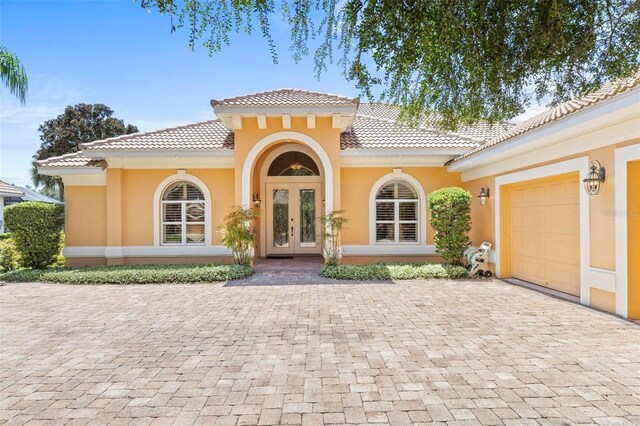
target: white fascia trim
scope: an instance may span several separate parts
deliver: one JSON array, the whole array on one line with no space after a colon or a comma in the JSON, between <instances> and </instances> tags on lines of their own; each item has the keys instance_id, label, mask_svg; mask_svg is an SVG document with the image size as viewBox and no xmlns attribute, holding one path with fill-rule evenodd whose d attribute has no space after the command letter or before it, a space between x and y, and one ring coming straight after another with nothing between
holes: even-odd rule
<instances>
[{"instance_id":1,"label":"white fascia trim","mask_svg":"<svg viewBox=\"0 0 640 426\"><path fill-rule=\"evenodd\" d=\"M125 246L121 247L87 246L68 246L64 248L63 253L66 257L74 258L81 257L105 257L109 258L132 257L167 257L190 256L232 256L232 251L224 246L179 246Z\"/></svg>"},{"instance_id":2,"label":"white fascia trim","mask_svg":"<svg viewBox=\"0 0 640 426\"><path fill-rule=\"evenodd\" d=\"M187 157L234 157L234 149L204 150L126 150L106 150L92 149L83 151L83 156L90 158L103 159L108 160L109 157Z\"/></svg>"},{"instance_id":3,"label":"white fascia trim","mask_svg":"<svg viewBox=\"0 0 640 426\"><path fill-rule=\"evenodd\" d=\"M393 149L392 147L387 149L345 149L341 150L340 155L342 157L394 157L409 156L413 157L418 156L423 157L446 156L451 156L460 155L468 151L470 149L460 148L456 149L446 148L414 148L410 149L406 148Z\"/></svg>"},{"instance_id":4,"label":"white fascia trim","mask_svg":"<svg viewBox=\"0 0 640 426\"><path fill-rule=\"evenodd\" d=\"M591 131L595 128L607 126L611 123L640 116L638 105L640 101L640 87L639 87L594 106L538 128L515 137L510 141L489 148L479 153L449 165L449 171L463 171L487 164L491 164L514 155L534 150L559 140L565 140ZM606 115L614 114L622 112L623 117L611 117ZM603 141L602 146L617 143L614 141ZM523 148L516 152L512 152L519 147ZM581 151L590 149L586 148Z\"/></svg>"},{"instance_id":5,"label":"white fascia trim","mask_svg":"<svg viewBox=\"0 0 640 426\"><path fill-rule=\"evenodd\" d=\"M616 313L624 318L628 318L628 225L627 221L628 193L628 181L627 164L628 162L640 159L640 144L636 144L630 146L619 148L615 150L615 166L614 175L615 193L614 197L615 227L616 279Z\"/></svg>"},{"instance_id":6,"label":"white fascia trim","mask_svg":"<svg viewBox=\"0 0 640 426\"><path fill-rule=\"evenodd\" d=\"M434 245L353 245L342 245L342 254L346 256L354 256L356 255L363 256L433 256L438 254Z\"/></svg>"},{"instance_id":7,"label":"white fascia trim","mask_svg":"<svg viewBox=\"0 0 640 426\"><path fill-rule=\"evenodd\" d=\"M443 167L446 162L452 158L452 156L399 156L387 155L376 157L372 156L352 157L341 157L341 167L355 168L378 167L397 167L401 166L406 167Z\"/></svg>"},{"instance_id":8,"label":"white fascia trim","mask_svg":"<svg viewBox=\"0 0 640 426\"><path fill-rule=\"evenodd\" d=\"M50 176L76 175L81 174L105 174L104 170L100 167L61 167L57 168L49 167L38 167L37 170L39 174Z\"/></svg>"},{"instance_id":9,"label":"white fascia trim","mask_svg":"<svg viewBox=\"0 0 640 426\"><path fill-rule=\"evenodd\" d=\"M578 171L581 177L586 175L589 170L589 156L585 156L577 158L496 177L495 182L495 249L498 253L501 248L500 222L501 218L500 211L500 187L504 185ZM590 305L589 273L590 261L589 196L584 190L582 185L578 185L579 197L580 237L580 294L581 304ZM501 277L500 255L495 258L496 276Z\"/></svg>"},{"instance_id":10,"label":"white fascia trim","mask_svg":"<svg viewBox=\"0 0 640 426\"><path fill-rule=\"evenodd\" d=\"M324 114L330 116L335 113L350 114L355 114L357 109L357 104L352 104L348 105L304 106L274 106L270 105L260 106L214 106L214 112L219 117L225 114L236 114L253 116L258 114L275 115L289 114L292 116L306 116L308 114L315 114L320 116Z\"/></svg>"},{"instance_id":11,"label":"white fascia trim","mask_svg":"<svg viewBox=\"0 0 640 426\"><path fill-rule=\"evenodd\" d=\"M427 243L427 208L426 195L422 186L418 180L409 174L403 173L401 169L394 169L394 171L381 177L371 188L369 202L369 246L391 247L388 245L376 244L376 197L379 190L382 186L389 182L399 180L403 180L409 183L418 192L419 212L418 232L419 240L416 246Z\"/></svg>"},{"instance_id":12,"label":"white fascia trim","mask_svg":"<svg viewBox=\"0 0 640 426\"><path fill-rule=\"evenodd\" d=\"M186 181L197 185L204 195L205 201L205 247L211 246L212 230L212 198L208 186L200 179L195 176L188 174L179 172L164 179L158 186L154 194L153 203L153 221L154 243L154 247L166 247L161 245L161 209L161 198L163 193L168 186L179 181ZM177 246L165 246L172 248Z\"/></svg>"},{"instance_id":13,"label":"white fascia trim","mask_svg":"<svg viewBox=\"0 0 640 426\"><path fill-rule=\"evenodd\" d=\"M8 193L0 192L0 197L21 197L25 195L24 193Z\"/></svg>"},{"instance_id":14,"label":"white fascia trim","mask_svg":"<svg viewBox=\"0 0 640 426\"><path fill-rule=\"evenodd\" d=\"M279 141L288 140L302 143L311 149L319 158L324 169L325 191L325 213L333 211L334 191L333 185L334 181L333 168L328 155L324 149L319 143L309 136L302 133L291 131L283 131L271 134L258 141L253 147L248 154L243 165L241 183L241 203L244 208L249 208L251 205L251 175L253 166L256 160L263 150L269 146Z\"/></svg>"}]
</instances>

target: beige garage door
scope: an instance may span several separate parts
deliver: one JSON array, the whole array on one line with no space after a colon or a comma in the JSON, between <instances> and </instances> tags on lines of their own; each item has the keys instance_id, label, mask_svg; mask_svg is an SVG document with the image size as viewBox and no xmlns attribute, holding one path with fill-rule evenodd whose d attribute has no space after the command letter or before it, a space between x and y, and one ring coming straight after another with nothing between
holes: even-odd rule
<instances>
[{"instance_id":1,"label":"beige garage door","mask_svg":"<svg viewBox=\"0 0 640 426\"><path fill-rule=\"evenodd\" d=\"M510 189L511 215L511 271L513 277L578 296L580 292L580 277L579 198L580 183L578 173L573 173L513 185Z\"/></svg>"}]
</instances>

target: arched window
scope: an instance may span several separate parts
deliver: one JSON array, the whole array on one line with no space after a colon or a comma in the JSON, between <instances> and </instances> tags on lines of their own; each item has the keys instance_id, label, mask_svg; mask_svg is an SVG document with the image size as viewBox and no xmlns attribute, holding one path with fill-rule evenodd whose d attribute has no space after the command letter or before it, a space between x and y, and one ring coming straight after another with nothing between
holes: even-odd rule
<instances>
[{"instance_id":1,"label":"arched window","mask_svg":"<svg viewBox=\"0 0 640 426\"><path fill-rule=\"evenodd\" d=\"M290 151L282 154L275 158L270 165L268 171L268 176L319 176L320 174L318 166L310 156L304 153L295 151Z\"/></svg>"},{"instance_id":2,"label":"arched window","mask_svg":"<svg viewBox=\"0 0 640 426\"><path fill-rule=\"evenodd\" d=\"M406 181L400 180L395 180L386 184L379 189L376 195L375 203L376 235L376 243L418 243L419 221L419 197L414 187Z\"/></svg>"},{"instance_id":3,"label":"arched window","mask_svg":"<svg viewBox=\"0 0 640 426\"><path fill-rule=\"evenodd\" d=\"M205 244L205 200L202 190L192 183L184 181L180 181L172 184L166 188L162 196L162 244Z\"/></svg>"}]
</instances>

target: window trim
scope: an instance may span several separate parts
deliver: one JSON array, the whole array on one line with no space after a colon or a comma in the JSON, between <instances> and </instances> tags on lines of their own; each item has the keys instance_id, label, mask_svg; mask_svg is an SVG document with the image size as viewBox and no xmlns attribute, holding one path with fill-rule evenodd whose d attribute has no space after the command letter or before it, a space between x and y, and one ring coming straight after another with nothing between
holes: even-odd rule
<instances>
[{"instance_id":1,"label":"window trim","mask_svg":"<svg viewBox=\"0 0 640 426\"><path fill-rule=\"evenodd\" d=\"M212 209L211 196L207 185L200 179L181 170L177 173L166 178L157 186L154 196L153 212L154 240L154 246L185 247L208 246L212 246ZM183 210L187 203L196 202L203 202L205 211L204 226L205 238L203 243L163 243L163 227L164 223L163 216L163 207L164 201L162 198L166 190L172 185L182 181L187 182L197 186L204 196L204 201L191 201L181 200L176 202L184 201ZM183 231L183 236L186 232L186 227ZM199 224L203 222L194 222L194 224Z\"/></svg>"},{"instance_id":2,"label":"window trim","mask_svg":"<svg viewBox=\"0 0 640 426\"><path fill-rule=\"evenodd\" d=\"M369 208L369 244L379 246L414 246L426 244L427 240L426 201L426 196L421 184L412 176L402 172L402 169L394 169L392 173L382 176L373 186L370 193ZM414 189L417 195L417 205L418 211L417 215L418 221L388 221L395 224L394 231L394 238L399 240L399 223L416 223L417 229L416 234L417 238L417 242L378 242L376 238L376 224L378 223L376 215L376 208L378 201L383 202L385 201L394 203L394 214L399 218L399 202L411 200L392 199L390 200L378 200L377 197L379 190L386 185L396 181L403 181Z\"/></svg>"}]
</instances>

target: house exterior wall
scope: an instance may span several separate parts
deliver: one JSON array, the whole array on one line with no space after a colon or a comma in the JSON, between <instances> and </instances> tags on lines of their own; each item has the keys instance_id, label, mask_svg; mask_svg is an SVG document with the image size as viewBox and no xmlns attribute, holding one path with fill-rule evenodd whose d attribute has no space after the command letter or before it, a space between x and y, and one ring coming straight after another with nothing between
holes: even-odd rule
<instances>
[{"instance_id":1,"label":"house exterior wall","mask_svg":"<svg viewBox=\"0 0 640 426\"><path fill-rule=\"evenodd\" d=\"M259 129L257 118L245 117L242 120L242 129L235 130L234 148L235 174L235 205L242 205L242 171L249 155L256 144L268 136L282 132L290 132L303 134L311 138L319 144L326 153L330 161L333 172L333 207L337 210L340 206L340 130L332 128L332 121L330 117L315 117L315 128L308 128L306 117L291 117L291 128L285 129L282 124L282 119L278 117L267 117L267 125L265 129ZM257 155L256 159L263 155L268 148L287 141L297 142L295 138L284 137L275 141L265 148ZM253 159L252 176L259 172L259 167ZM253 180L250 190L251 195L258 191Z\"/></svg>"},{"instance_id":2,"label":"house exterior wall","mask_svg":"<svg viewBox=\"0 0 640 426\"><path fill-rule=\"evenodd\" d=\"M496 206L496 178L518 172L535 169L542 166L547 166L578 158L587 158L589 162L593 160L599 161L606 170L606 181L602 184L598 196L588 196L589 224L588 228L589 242L589 270L595 273L588 274L590 306L609 312L616 312L616 295L615 286L612 282L616 267L616 258L615 219L616 215L615 206L615 176L614 157L616 149L640 143L640 138L626 141L600 148L581 152L552 161L533 164L527 167L511 170L507 172L462 182L462 187L470 192L474 197L472 204L472 218L473 226L470 236L473 246L479 246L484 240L496 244L495 218L498 213ZM491 190L491 195L485 206L481 206L476 197L483 185L488 186ZM508 247L508 242L502 241L492 259L493 266L495 271L495 258L500 255L504 260ZM501 198L501 209L509 205L503 190ZM502 278L510 277L508 273L502 274ZM630 173L629 181L634 177ZM582 184L579 191L584 191Z\"/></svg>"},{"instance_id":3,"label":"house exterior wall","mask_svg":"<svg viewBox=\"0 0 640 426\"><path fill-rule=\"evenodd\" d=\"M355 168L341 168L341 205L349 221L342 233L342 245L370 245L370 226L369 219L371 191L374 185L380 178L393 173L395 167L376 167L368 168L359 167ZM442 187L461 186L460 174L448 172L445 167L402 167L401 172L414 178L418 181L426 195ZM434 245L433 230L427 221L427 241L421 245ZM371 261L379 260L381 256L373 256Z\"/></svg>"},{"instance_id":4,"label":"house exterior wall","mask_svg":"<svg viewBox=\"0 0 640 426\"><path fill-rule=\"evenodd\" d=\"M154 242L153 216L154 212L154 193L163 180L175 174L176 169L148 170L134 169L130 170L123 170L123 189L122 193L123 207L123 246L152 246ZM232 169L186 169L187 174L197 177L205 183L211 196L212 218L211 237L212 245L221 245L221 236L219 229L234 203L234 175Z\"/></svg>"},{"instance_id":5,"label":"house exterior wall","mask_svg":"<svg viewBox=\"0 0 640 426\"><path fill-rule=\"evenodd\" d=\"M65 245L70 246L88 247L95 246L106 246L107 238L106 215L106 186L65 186Z\"/></svg>"}]
</instances>

